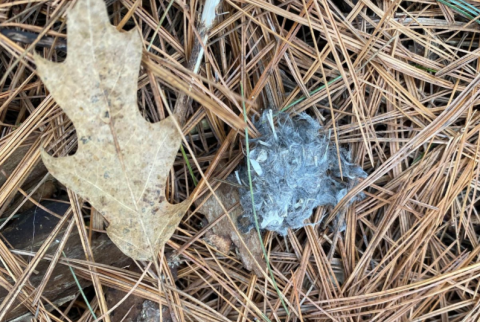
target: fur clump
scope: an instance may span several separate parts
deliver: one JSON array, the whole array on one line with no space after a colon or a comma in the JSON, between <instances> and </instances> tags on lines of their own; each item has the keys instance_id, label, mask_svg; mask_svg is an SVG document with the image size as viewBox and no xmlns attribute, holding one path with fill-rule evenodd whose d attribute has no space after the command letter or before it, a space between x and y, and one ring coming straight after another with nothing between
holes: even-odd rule
<instances>
[{"instance_id":1,"label":"fur clump","mask_svg":"<svg viewBox=\"0 0 480 322\"><path fill-rule=\"evenodd\" d=\"M256 212L260 228L277 232L282 235L286 235L288 228L296 229L304 226L304 220L310 217L314 209L319 206L335 206L355 183L358 178L363 178L368 175L357 165L351 162L351 157L345 149L340 148L340 155L341 167L344 180L341 180L336 145L330 141L329 136L322 134L320 125L304 112L293 119L286 114L281 114L276 117L275 125L271 110L264 112L259 121L254 123L262 136L252 141L253 145L250 153L251 173ZM239 218L238 225L245 232L249 231L255 224L248 181L247 166L242 166L235 174L235 180L246 188L240 188L240 201L245 213ZM358 195L351 201L362 199L363 195Z\"/></svg>"}]
</instances>

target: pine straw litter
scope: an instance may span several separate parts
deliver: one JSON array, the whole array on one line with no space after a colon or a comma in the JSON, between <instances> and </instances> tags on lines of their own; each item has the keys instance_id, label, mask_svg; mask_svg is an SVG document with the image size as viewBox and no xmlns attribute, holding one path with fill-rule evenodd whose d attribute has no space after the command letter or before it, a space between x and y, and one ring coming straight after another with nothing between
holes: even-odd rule
<instances>
[{"instance_id":1,"label":"pine straw litter","mask_svg":"<svg viewBox=\"0 0 480 322\"><path fill-rule=\"evenodd\" d=\"M103 218L86 202L51 179L41 163L40 148L72 155L77 147L76 130L38 78L33 58L34 51L50 61L64 62L68 45L65 14L75 1L8 1L0 2L0 234L0 315L4 320L22 316L39 321L145 321L153 309L153 320L166 321L474 321L480 318L479 284L480 218L478 211L479 164L480 6L475 1L295 0L288 1L222 0L207 38L199 34L198 21L205 2L107 0L109 17L118 30L138 29L143 38L144 51L138 84L138 105L143 116L152 123L165 119L178 100L186 104L182 146L167 180L165 196L170 203L179 203L193 195L196 199L155 263L129 260L110 248ZM247 113L249 139L259 139L260 131L251 120L258 120L265 110L282 111L293 117L305 112L329 135L332 145L347 152L365 173L336 205L317 206L301 228L288 229L284 235L264 230L261 235L272 272L263 262L251 270L247 269L239 249L227 235L222 236L212 228L228 215L209 222L200 210L201 200L223 185L236 183L229 178L245 163L246 150L243 105ZM32 229L16 243L5 237L23 218ZM60 275L72 286L62 299L48 290L59 285ZM40 209L54 225L42 235L43 227L35 226ZM190 60L201 47L205 55L196 71ZM48 207L52 203L68 205L66 211ZM29 218L23 204L34 210ZM233 212L239 202L226 208Z\"/></svg>"}]
</instances>

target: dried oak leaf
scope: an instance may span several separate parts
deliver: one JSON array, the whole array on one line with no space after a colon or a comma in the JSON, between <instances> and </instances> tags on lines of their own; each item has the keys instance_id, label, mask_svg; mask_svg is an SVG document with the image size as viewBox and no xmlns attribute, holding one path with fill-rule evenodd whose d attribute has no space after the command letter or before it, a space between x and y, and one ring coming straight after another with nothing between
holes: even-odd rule
<instances>
[{"instance_id":1,"label":"dried oak leaf","mask_svg":"<svg viewBox=\"0 0 480 322\"><path fill-rule=\"evenodd\" d=\"M165 196L166 181L181 142L181 134L176 130L172 116L155 124L148 123L141 115L137 106L137 83L142 53L142 41L137 31L122 33L110 24L105 5L102 0L79 0L68 16L68 55L64 63L53 63L35 56L39 75L55 99L75 125L78 139L78 151L72 156L53 158L42 150L42 158L49 171L61 182L87 200L109 221L107 232L111 239L126 255L139 260L150 260L155 257L163 244L170 238L189 205L190 200L174 205L167 202Z\"/></svg>"},{"instance_id":2,"label":"dried oak leaf","mask_svg":"<svg viewBox=\"0 0 480 322\"><path fill-rule=\"evenodd\" d=\"M232 241L238 249L240 257L244 266L248 271L253 270L257 276L262 277L266 267L260 242L257 232L253 229L246 233L239 232L238 234L232 229L230 221L226 218L222 218L217 224L212 227L213 239L212 235L208 236L210 240L221 252L228 253L229 246L227 250L225 244L229 245L228 241ZM221 184L216 191L216 195L227 210L231 208L240 201L239 193L237 188L226 184ZM204 214L209 222L212 222L225 213L215 197L211 196L198 210L198 212ZM229 212L233 222L236 223L243 210L240 206ZM198 207L207 196L196 199L195 203ZM255 262L261 266L259 268Z\"/></svg>"}]
</instances>

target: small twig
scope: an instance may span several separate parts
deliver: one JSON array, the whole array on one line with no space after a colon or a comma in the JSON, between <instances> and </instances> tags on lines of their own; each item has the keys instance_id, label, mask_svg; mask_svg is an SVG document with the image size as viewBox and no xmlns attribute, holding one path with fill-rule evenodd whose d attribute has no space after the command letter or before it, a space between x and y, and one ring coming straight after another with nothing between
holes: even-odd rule
<instances>
[{"instance_id":1,"label":"small twig","mask_svg":"<svg viewBox=\"0 0 480 322\"><path fill-rule=\"evenodd\" d=\"M200 68L200 64L203 60L205 44L207 43L209 36L209 32L214 25L216 14L216 10L221 0L206 0L201 18L198 27L198 33L193 46L187 65L188 69L192 70L196 74L198 74ZM174 110L174 114L177 115L179 122L181 125L185 124L188 107L191 103L191 99L186 92L182 92L178 95Z\"/></svg>"}]
</instances>

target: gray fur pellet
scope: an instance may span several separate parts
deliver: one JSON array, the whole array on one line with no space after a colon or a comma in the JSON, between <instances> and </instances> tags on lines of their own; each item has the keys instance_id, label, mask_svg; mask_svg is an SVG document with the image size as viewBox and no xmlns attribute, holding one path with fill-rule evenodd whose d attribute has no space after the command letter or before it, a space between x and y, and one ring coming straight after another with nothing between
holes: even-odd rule
<instances>
[{"instance_id":1,"label":"gray fur pellet","mask_svg":"<svg viewBox=\"0 0 480 322\"><path fill-rule=\"evenodd\" d=\"M312 215L314 208L328 205L333 207L346 195L351 185L359 178L364 178L368 175L357 165L351 162L351 157L345 149L340 148L340 156L342 172L344 180L340 178L337 150L335 143L330 140L329 136L322 133L320 124L304 112L292 119L288 114L279 114L274 122L271 111L265 111L259 121L254 123L262 136L252 141L250 156L251 173L256 213L259 221L259 228L277 232L282 235L286 235L288 228L296 229L304 226L304 221ZM239 218L238 226L245 232L254 227L254 217L250 192L249 188L240 188L240 201L245 213ZM248 175L246 166L242 166L231 178L244 186L248 187ZM363 198L363 193L354 198L351 202Z\"/></svg>"}]
</instances>

